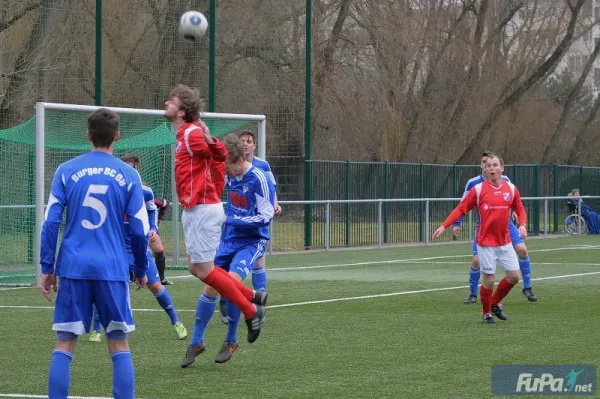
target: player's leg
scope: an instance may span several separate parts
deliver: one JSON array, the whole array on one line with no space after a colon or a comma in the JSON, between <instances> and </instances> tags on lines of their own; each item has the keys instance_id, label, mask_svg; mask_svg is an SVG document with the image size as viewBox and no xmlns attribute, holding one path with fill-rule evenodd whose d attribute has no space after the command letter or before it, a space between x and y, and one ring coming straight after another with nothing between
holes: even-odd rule
<instances>
[{"instance_id":1,"label":"player's leg","mask_svg":"<svg viewBox=\"0 0 600 399\"><path fill-rule=\"evenodd\" d=\"M154 256L154 258L159 275L160 280L163 285L172 285L173 283L166 279L165 275L166 263L166 259L164 251L164 247L161 240L160 236L157 235L155 241L149 242L149 246Z\"/></svg>"},{"instance_id":2,"label":"player's leg","mask_svg":"<svg viewBox=\"0 0 600 399\"><path fill-rule=\"evenodd\" d=\"M492 313L500 319L507 320L508 316L503 311L501 303L502 300L519 281L521 276L518 259L512 245L508 244L500 247L496 247L497 257L497 263L505 270L506 275L499 283L492 297Z\"/></svg>"},{"instance_id":3,"label":"player's leg","mask_svg":"<svg viewBox=\"0 0 600 399\"><path fill-rule=\"evenodd\" d=\"M483 320L484 323L492 324L495 322L492 315L492 309L491 304L495 277L496 263L495 255L492 247L487 247L477 246L480 265L480 269L482 273L482 283L480 287L480 297L482 306Z\"/></svg>"},{"instance_id":4,"label":"player's leg","mask_svg":"<svg viewBox=\"0 0 600 399\"><path fill-rule=\"evenodd\" d=\"M148 250L147 254L148 266L147 276L148 280L147 285L148 289L152 292L160 306L164 309L168 316L172 325L173 325L179 339L184 339L187 335L187 331L179 319L171 297L168 291L161 283L159 273L153 259L152 255Z\"/></svg>"},{"instance_id":5,"label":"player's leg","mask_svg":"<svg viewBox=\"0 0 600 399\"><path fill-rule=\"evenodd\" d=\"M206 346L204 340L204 334L216 307L216 301L217 291L210 286L206 285L202 293L199 298L196 310L194 326L190 342L187 349L184 357L181 363L181 368L186 368L194 362L196 357L206 350Z\"/></svg>"},{"instance_id":6,"label":"player's leg","mask_svg":"<svg viewBox=\"0 0 600 399\"><path fill-rule=\"evenodd\" d=\"M527 247L523 240L520 236L517 228L511 221L510 226L510 233L513 246L517 254L521 273L523 281L523 285L522 294L531 302L536 302L537 298L532 289L531 278L531 265Z\"/></svg>"},{"instance_id":7,"label":"player's leg","mask_svg":"<svg viewBox=\"0 0 600 399\"><path fill-rule=\"evenodd\" d=\"M248 341L253 342L257 339L260 332L260 315L264 310L267 298L266 292L254 292L243 284L230 277L227 272L219 268L215 268L213 262L219 243L222 221L224 216L222 204L211 204L184 211L182 218L187 251L189 258L189 265L190 273L215 289L220 294L240 308L244 314L248 328Z\"/></svg>"},{"instance_id":8,"label":"player's leg","mask_svg":"<svg viewBox=\"0 0 600 399\"><path fill-rule=\"evenodd\" d=\"M101 340L101 326L100 321L96 307L93 304L92 319L92 329L90 333L89 340L91 342L100 342Z\"/></svg>"},{"instance_id":9,"label":"player's leg","mask_svg":"<svg viewBox=\"0 0 600 399\"><path fill-rule=\"evenodd\" d=\"M265 259L263 255L258 261L255 267L252 271L252 285L255 291L267 291L267 277L265 265Z\"/></svg>"},{"instance_id":10,"label":"player's leg","mask_svg":"<svg viewBox=\"0 0 600 399\"><path fill-rule=\"evenodd\" d=\"M70 370L78 336L84 334L89 330L92 310L92 291L88 280L74 280L66 278L60 278L60 288L57 293L52 330L56 331L57 339L49 370L48 383L48 398L66 398L69 392L70 382Z\"/></svg>"},{"instance_id":11,"label":"player's leg","mask_svg":"<svg viewBox=\"0 0 600 399\"><path fill-rule=\"evenodd\" d=\"M238 281L241 282L247 277L251 270L255 270L257 261L263 258L266 240L258 240L260 241L248 242L238 248L231 262L229 269L230 275ZM237 335L237 331L241 313L240 309L232 303L227 304L228 330L223 345L215 358L215 362L220 363L225 363L231 358L238 346Z\"/></svg>"},{"instance_id":12,"label":"player's leg","mask_svg":"<svg viewBox=\"0 0 600 399\"><path fill-rule=\"evenodd\" d=\"M470 269L469 277L469 281L470 291L469 297L464 300L464 304L473 304L477 302L477 293L479 285L480 275L480 270L479 259L477 251L477 245L474 240L472 246L472 250L473 256L472 265Z\"/></svg>"},{"instance_id":13,"label":"player's leg","mask_svg":"<svg viewBox=\"0 0 600 399\"><path fill-rule=\"evenodd\" d=\"M135 388L135 378L133 365L128 342L128 334L135 330L132 312L130 305L129 283L122 281L96 281L94 285L94 302L97 307L101 322L105 330L109 352L113 363L113 397L118 398L134 398Z\"/></svg>"}]
</instances>

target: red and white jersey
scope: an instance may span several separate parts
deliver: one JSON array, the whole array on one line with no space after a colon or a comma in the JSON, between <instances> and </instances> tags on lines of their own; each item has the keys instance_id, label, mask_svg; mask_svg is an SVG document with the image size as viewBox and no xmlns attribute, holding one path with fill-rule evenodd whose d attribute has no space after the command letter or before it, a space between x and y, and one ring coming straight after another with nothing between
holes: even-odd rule
<instances>
[{"instance_id":1,"label":"red and white jersey","mask_svg":"<svg viewBox=\"0 0 600 399\"><path fill-rule=\"evenodd\" d=\"M509 228L509 221L511 209L515 210L520 225L526 224L526 213L520 198L520 194L516 186L509 182L502 181L499 186L495 186L487 180L471 188L467 195L455 209L450 214L443 224L445 228L449 227L457 220L466 214L472 209L477 208L479 214L480 222L475 240L478 245L483 246L501 246L511 243Z\"/></svg>"},{"instance_id":2,"label":"red and white jersey","mask_svg":"<svg viewBox=\"0 0 600 399\"><path fill-rule=\"evenodd\" d=\"M215 144L209 144L205 141L202 127L196 122L183 124L176 134L175 177L176 189L181 206L185 209L189 209L199 204L215 204L221 201L211 178L211 160L224 161L227 155L227 151L223 143L214 137Z\"/></svg>"}]
</instances>

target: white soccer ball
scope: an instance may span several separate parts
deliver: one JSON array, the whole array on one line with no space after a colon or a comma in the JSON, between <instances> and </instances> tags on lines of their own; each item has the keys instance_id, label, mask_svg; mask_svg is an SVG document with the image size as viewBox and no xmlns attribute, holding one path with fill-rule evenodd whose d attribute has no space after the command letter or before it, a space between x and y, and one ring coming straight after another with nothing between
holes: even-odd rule
<instances>
[{"instance_id":1,"label":"white soccer ball","mask_svg":"<svg viewBox=\"0 0 600 399\"><path fill-rule=\"evenodd\" d=\"M197 11L186 11L182 16L180 20L179 29L179 34L185 39L191 41L199 41L205 34L207 30L208 26L208 22L205 16L201 13Z\"/></svg>"}]
</instances>

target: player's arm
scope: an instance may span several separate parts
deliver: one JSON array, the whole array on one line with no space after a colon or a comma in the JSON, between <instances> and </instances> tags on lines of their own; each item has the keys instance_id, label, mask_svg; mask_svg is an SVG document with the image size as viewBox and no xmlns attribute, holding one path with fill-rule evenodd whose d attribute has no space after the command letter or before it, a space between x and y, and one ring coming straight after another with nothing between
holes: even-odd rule
<instances>
[{"instance_id":1,"label":"player's arm","mask_svg":"<svg viewBox=\"0 0 600 399\"><path fill-rule=\"evenodd\" d=\"M143 191L144 201L148 216L149 227L151 231L158 233L158 208L156 204L152 189L148 186L144 186Z\"/></svg>"},{"instance_id":2,"label":"player's arm","mask_svg":"<svg viewBox=\"0 0 600 399\"><path fill-rule=\"evenodd\" d=\"M42 270L42 274L54 274L55 257L59 232L60 227L64 210L66 206L66 195L65 178L60 165L55 172L45 214L45 218L41 232L41 245L40 262Z\"/></svg>"},{"instance_id":3,"label":"player's arm","mask_svg":"<svg viewBox=\"0 0 600 399\"><path fill-rule=\"evenodd\" d=\"M277 185L276 180L272 171L269 163L265 161L265 174L267 178L271 181L275 189L274 198L274 205L275 215L277 215L281 214L282 210L281 206L278 203L277 193L276 191Z\"/></svg>"},{"instance_id":4,"label":"player's arm","mask_svg":"<svg viewBox=\"0 0 600 399\"><path fill-rule=\"evenodd\" d=\"M242 228L253 228L267 226L271 221L274 215L274 185L267 179L257 179L255 185L255 195L257 211L255 215L241 217L237 215L227 216L225 220L225 223L232 226Z\"/></svg>"},{"instance_id":5,"label":"player's arm","mask_svg":"<svg viewBox=\"0 0 600 399\"><path fill-rule=\"evenodd\" d=\"M126 211L130 228L131 247L133 253L135 266L134 273L136 277L141 278L145 276L148 266L146 255L148 243L148 235L150 228L148 220L148 214L144 200L140 177L137 173L131 173L132 181L128 189L129 196Z\"/></svg>"},{"instance_id":6,"label":"player's arm","mask_svg":"<svg viewBox=\"0 0 600 399\"><path fill-rule=\"evenodd\" d=\"M455 223L458 219L466 214L477 205L477 197L476 190L472 188L467 195L451 213L438 229L434 232L433 237L435 239L441 236L446 229Z\"/></svg>"},{"instance_id":7,"label":"player's arm","mask_svg":"<svg viewBox=\"0 0 600 399\"><path fill-rule=\"evenodd\" d=\"M224 162L218 161L216 159L212 159L210 168L212 173L212 179L215 186L218 197L221 198L222 196L225 184L225 174L226 168Z\"/></svg>"},{"instance_id":8,"label":"player's arm","mask_svg":"<svg viewBox=\"0 0 600 399\"><path fill-rule=\"evenodd\" d=\"M521 199L519 190L515 186L514 196L511 208L515 213L517 217L519 232L523 238L527 236L527 228L526 230L527 217L526 212Z\"/></svg>"},{"instance_id":9,"label":"player's arm","mask_svg":"<svg viewBox=\"0 0 600 399\"><path fill-rule=\"evenodd\" d=\"M456 234L461 231L460 230L462 221L462 215L455 223L454 221L454 226L453 233L456 232ZM467 196L472 186L470 182L467 182L466 186L465 184L465 189L461 199L465 199Z\"/></svg>"},{"instance_id":10,"label":"player's arm","mask_svg":"<svg viewBox=\"0 0 600 399\"><path fill-rule=\"evenodd\" d=\"M190 133L190 137L194 136L195 145L198 146L197 152L206 158L210 156L214 159L218 161L224 162L227 156L227 151L224 144L219 140L211 136L209 128L201 119L197 122L201 125L201 131L195 130ZM197 151L191 150L195 153Z\"/></svg>"}]
</instances>

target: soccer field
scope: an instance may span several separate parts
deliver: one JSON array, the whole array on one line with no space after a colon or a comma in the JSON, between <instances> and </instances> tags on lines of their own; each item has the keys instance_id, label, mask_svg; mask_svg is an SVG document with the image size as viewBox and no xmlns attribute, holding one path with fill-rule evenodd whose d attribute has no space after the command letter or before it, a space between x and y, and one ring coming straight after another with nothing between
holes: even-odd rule
<instances>
[{"instance_id":1,"label":"soccer field","mask_svg":"<svg viewBox=\"0 0 600 399\"><path fill-rule=\"evenodd\" d=\"M240 347L228 364L218 365L213 360L222 343L226 329L216 314L208 328L206 339L208 349L187 370L178 367L188 345L188 340L179 341L165 314L148 290L131 292L137 330L130 337L136 374L136 395L140 398L491 398L490 367L496 364L600 364L600 347L597 343L600 284L600 239L588 236L529 240L534 289L540 300L530 304L521 293L521 283L505 298L504 305L510 320L491 325L482 325L480 304L466 306L461 302L468 294L467 284L471 245L455 244L276 255L267 258L270 297L266 321L259 340L251 345L245 341L246 325L240 324ZM45 397L48 368L55 339L51 329L52 307L35 288L9 289L0 287L0 346L2 373L0 380L0 397ZM71 392L72 397L111 397L112 364L108 355L104 335L102 344L88 342L85 335L80 341L72 363ZM169 272L175 285L168 287L181 318L191 335L197 298L202 288L201 283L183 273Z\"/></svg>"}]
</instances>

